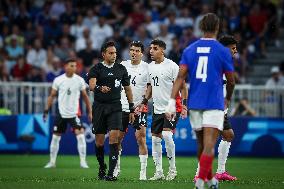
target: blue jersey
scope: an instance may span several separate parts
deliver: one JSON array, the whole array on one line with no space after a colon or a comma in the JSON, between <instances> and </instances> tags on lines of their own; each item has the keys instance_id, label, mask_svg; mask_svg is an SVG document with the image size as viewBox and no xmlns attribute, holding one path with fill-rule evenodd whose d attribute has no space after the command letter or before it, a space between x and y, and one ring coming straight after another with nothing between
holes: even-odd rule
<instances>
[{"instance_id":1,"label":"blue jersey","mask_svg":"<svg viewBox=\"0 0 284 189\"><path fill-rule=\"evenodd\" d=\"M190 86L189 91L189 96L188 105L189 109L196 110L224 110L223 82L223 73L228 72L234 72L233 64L233 60L229 48L224 47L221 43L214 39L201 38L201 39L197 41L189 46L183 51L182 58L179 65L187 66L189 77Z\"/></svg>"}]
</instances>

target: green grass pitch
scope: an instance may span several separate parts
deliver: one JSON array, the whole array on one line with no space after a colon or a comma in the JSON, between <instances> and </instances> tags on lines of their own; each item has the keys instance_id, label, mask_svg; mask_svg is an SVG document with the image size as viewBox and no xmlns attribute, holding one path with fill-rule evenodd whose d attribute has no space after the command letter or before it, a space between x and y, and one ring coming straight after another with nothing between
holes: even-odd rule
<instances>
[{"instance_id":1,"label":"green grass pitch","mask_svg":"<svg viewBox=\"0 0 284 189\"><path fill-rule=\"evenodd\" d=\"M97 180L98 166L94 155L89 155L87 159L91 168L89 169L83 169L79 168L79 160L78 156L73 156L59 155L57 162L57 168L53 169L44 169L43 166L48 162L49 155L0 155L0 189L63 189L98 189L102 188L115 189L169 189L189 189L195 187L192 181L196 168L196 161L195 157L176 157L177 164L178 176L174 181L138 181L140 165L138 156L122 156L121 163L121 174L117 182L109 182ZM232 182L224 182L220 183L220 188L229 189L284 189L284 159L252 158L231 158L228 160L227 169L231 174L238 177L238 181ZM148 163L147 178L153 176L154 167L152 159L149 155ZM164 172L166 173L168 169L168 163L167 159L163 159ZM216 159L214 168L216 169Z\"/></svg>"}]
</instances>

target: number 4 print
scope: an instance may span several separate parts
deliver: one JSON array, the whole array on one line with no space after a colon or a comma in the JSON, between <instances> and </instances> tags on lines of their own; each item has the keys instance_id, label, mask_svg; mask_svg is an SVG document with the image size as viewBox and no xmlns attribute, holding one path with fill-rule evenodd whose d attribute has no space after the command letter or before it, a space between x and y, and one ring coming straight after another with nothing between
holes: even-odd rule
<instances>
[{"instance_id":1,"label":"number 4 print","mask_svg":"<svg viewBox=\"0 0 284 189\"><path fill-rule=\"evenodd\" d=\"M136 85L136 81L135 80L136 76L134 76L134 77L131 81L131 83L135 86Z\"/></svg>"},{"instance_id":2,"label":"number 4 print","mask_svg":"<svg viewBox=\"0 0 284 189\"><path fill-rule=\"evenodd\" d=\"M198 62L196 73L196 78L198 79L202 79L202 82L206 82L207 76L207 68L208 60L208 56L200 56Z\"/></svg>"}]
</instances>

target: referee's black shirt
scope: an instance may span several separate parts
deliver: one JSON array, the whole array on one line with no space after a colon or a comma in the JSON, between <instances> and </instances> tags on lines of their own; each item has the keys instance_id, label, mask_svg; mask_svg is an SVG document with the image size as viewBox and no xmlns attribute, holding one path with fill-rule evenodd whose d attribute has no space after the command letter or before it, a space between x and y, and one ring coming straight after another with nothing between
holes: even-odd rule
<instances>
[{"instance_id":1,"label":"referee's black shirt","mask_svg":"<svg viewBox=\"0 0 284 189\"><path fill-rule=\"evenodd\" d=\"M111 88L111 90L107 93L103 93L96 88L94 90L94 101L96 101L100 103L115 103L120 102L121 96L121 86L129 86L130 84L130 78L128 75L127 69L122 65L117 63L113 63L112 67L108 67L104 64L103 63L99 63L97 64L91 68L88 74L88 79L95 78L96 78L96 85L99 86L106 86Z\"/></svg>"}]
</instances>

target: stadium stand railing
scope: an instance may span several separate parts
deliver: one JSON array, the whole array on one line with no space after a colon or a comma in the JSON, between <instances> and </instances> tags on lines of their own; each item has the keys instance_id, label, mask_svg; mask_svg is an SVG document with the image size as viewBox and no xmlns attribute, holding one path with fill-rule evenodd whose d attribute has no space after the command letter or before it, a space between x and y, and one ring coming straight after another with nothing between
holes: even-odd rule
<instances>
[{"instance_id":1,"label":"stadium stand railing","mask_svg":"<svg viewBox=\"0 0 284 189\"><path fill-rule=\"evenodd\" d=\"M0 108L5 108L10 110L14 114L23 114L42 113L44 109L49 92L50 94L51 83L43 83L21 82L0 82ZM246 99L252 109L256 112L256 116L261 117L284 117L284 87L272 88L267 87L258 85L236 85L232 101L230 106L230 110L234 109L239 101L243 99ZM86 107L84 103L80 103L81 107L82 115L86 114ZM55 115L57 107L53 105L51 110L51 114ZM91 103L93 99L92 93L90 93L90 97Z\"/></svg>"}]
</instances>

